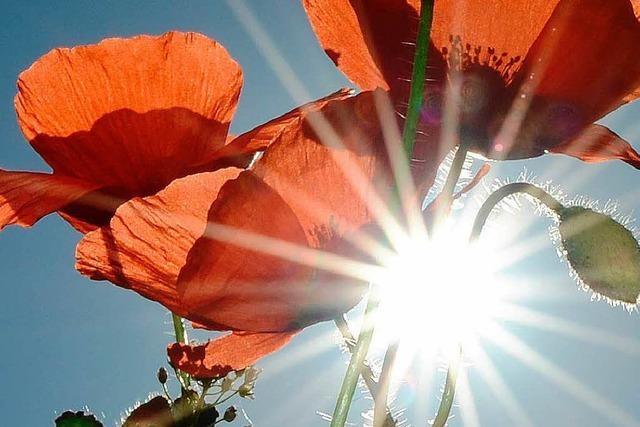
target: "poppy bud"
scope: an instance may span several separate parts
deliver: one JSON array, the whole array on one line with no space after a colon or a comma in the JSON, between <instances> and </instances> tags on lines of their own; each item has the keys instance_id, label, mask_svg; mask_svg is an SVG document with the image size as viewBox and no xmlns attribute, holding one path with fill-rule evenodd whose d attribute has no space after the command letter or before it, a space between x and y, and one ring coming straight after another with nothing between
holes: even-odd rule
<instances>
[{"instance_id":1,"label":"poppy bud","mask_svg":"<svg viewBox=\"0 0 640 427\"><path fill-rule=\"evenodd\" d=\"M231 406L226 409L223 418L226 422L230 422L234 421L237 415L237 411L235 407Z\"/></svg>"},{"instance_id":2,"label":"poppy bud","mask_svg":"<svg viewBox=\"0 0 640 427\"><path fill-rule=\"evenodd\" d=\"M159 383L165 385L168 379L168 375L166 370L164 367L160 367L157 373L157 376Z\"/></svg>"},{"instance_id":3,"label":"poppy bud","mask_svg":"<svg viewBox=\"0 0 640 427\"><path fill-rule=\"evenodd\" d=\"M566 257L570 265L577 274L582 283L592 290L617 302L636 304L640 291L640 247L631 232L618 222L608 216L583 207L576 206L563 209L559 212L560 216L559 231Z\"/></svg>"}]
</instances>

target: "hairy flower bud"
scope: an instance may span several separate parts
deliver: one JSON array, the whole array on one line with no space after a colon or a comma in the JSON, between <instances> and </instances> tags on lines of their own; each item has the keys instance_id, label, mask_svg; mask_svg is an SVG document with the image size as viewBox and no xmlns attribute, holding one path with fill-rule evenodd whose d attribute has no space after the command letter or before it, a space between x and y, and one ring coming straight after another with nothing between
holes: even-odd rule
<instances>
[{"instance_id":1,"label":"hairy flower bud","mask_svg":"<svg viewBox=\"0 0 640 427\"><path fill-rule=\"evenodd\" d=\"M576 206L563 209L560 213L560 221L559 230L567 260L578 275L582 283L594 291L609 298L614 301L632 304L636 304L640 291L640 247L631 232L622 225L608 216L583 207Z\"/></svg>"}]
</instances>

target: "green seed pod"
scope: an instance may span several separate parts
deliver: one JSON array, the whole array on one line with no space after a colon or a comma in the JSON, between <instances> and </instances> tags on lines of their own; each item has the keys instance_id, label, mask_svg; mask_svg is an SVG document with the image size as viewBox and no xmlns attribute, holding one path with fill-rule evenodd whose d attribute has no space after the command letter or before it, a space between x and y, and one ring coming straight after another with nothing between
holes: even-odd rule
<instances>
[{"instance_id":1,"label":"green seed pod","mask_svg":"<svg viewBox=\"0 0 640 427\"><path fill-rule=\"evenodd\" d=\"M640 291L640 247L631 232L618 222L608 216L583 207L576 206L562 209L559 213L560 217L559 231L566 257L570 265L577 274L582 283L595 292L609 298L613 301L631 304L636 304Z\"/></svg>"}]
</instances>

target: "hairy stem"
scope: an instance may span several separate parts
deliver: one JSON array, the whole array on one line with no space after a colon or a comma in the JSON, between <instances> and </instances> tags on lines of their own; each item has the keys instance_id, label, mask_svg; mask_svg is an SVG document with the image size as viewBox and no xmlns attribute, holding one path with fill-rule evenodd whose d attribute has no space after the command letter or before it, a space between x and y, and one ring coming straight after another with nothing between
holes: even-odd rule
<instances>
[{"instance_id":1,"label":"hairy stem","mask_svg":"<svg viewBox=\"0 0 640 427\"><path fill-rule=\"evenodd\" d=\"M428 54L434 0L422 0L419 26L418 31L408 106L403 132L403 146L408 159L412 158L418 124L424 97L424 84L426 76L426 69ZM338 398L332 420L331 427L344 427L353 396L372 338L374 328L372 322L373 315L378 305L377 297L372 289L369 296L362 329L358 337Z\"/></svg>"},{"instance_id":2,"label":"hairy stem","mask_svg":"<svg viewBox=\"0 0 640 427\"><path fill-rule=\"evenodd\" d=\"M375 377L370 365L365 361L362 366L361 375L365 384L374 400L376 409L379 406L378 401L380 395L379 390L380 390L379 383L375 381ZM337 327L341 333L344 341L351 354L354 349L356 341L352 334L345 316L343 315L334 319ZM383 424L385 427L397 425L385 403L385 410L386 416ZM382 397L382 398L386 398L386 392Z\"/></svg>"},{"instance_id":3,"label":"hairy stem","mask_svg":"<svg viewBox=\"0 0 640 427\"><path fill-rule=\"evenodd\" d=\"M437 232L437 230L442 222L449 214L453 200L456 185L460 178L468 152L468 146L461 143L456 152L444 185L442 190L437 200L435 215L434 214L433 230Z\"/></svg>"},{"instance_id":4,"label":"hairy stem","mask_svg":"<svg viewBox=\"0 0 640 427\"><path fill-rule=\"evenodd\" d=\"M529 183L511 183L500 188L490 195L488 199L484 202L475 219L469 240L473 242L478 239L480 235L488 217L497 204L505 198L517 193L524 193L530 195L544 204L552 211L558 214L564 209L563 205L556 199L541 188Z\"/></svg>"},{"instance_id":5,"label":"hairy stem","mask_svg":"<svg viewBox=\"0 0 640 427\"><path fill-rule=\"evenodd\" d=\"M395 341L389 345L386 351L383 363L383 365L378 386L378 392L374 399L374 410L373 427L385 427L388 414L387 403L393 367L396 359L399 347L399 342Z\"/></svg>"},{"instance_id":6,"label":"hairy stem","mask_svg":"<svg viewBox=\"0 0 640 427\"><path fill-rule=\"evenodd\" d=\"M350 353L353 353L355 346L356 340L349 327L347 320L344 315L333 319L336 325L343 337L343 339ZM377 394L378 388L378 384L375 379L373 372L369 364L365 361L362 367L361 375L374 400Z\"/></svg>"},{"instance_id":7,"label":"hairy stem","mask_svg":"<svg viewBox=\"0 0 640 427\"><path fill-rule=\"evenodd\" d=\"M433 422L432 427L444 427L449 417L454 398L457 379L459 366L462 358L462 349L459 347L457 354L450 362L447 374L446 381L442 397L436 417Z\"/></svg>"},{"instance_id":8,"label":"hairy stem","mask_svg":"<svg viewBox=\"0 0 640 427\"><path fill-rule=\"evenodd\" d=\"M188 340L187 334L184 326L183 319L179 316L173 313L172 314L172 318L176 342L183 344L187 344ZM181 371L176 368L174 368L177 377L181 384L183 390L187 390L190 385L190 379L189 375Z\"/></svg>"},{"instance_id":9,"label":"hairy stem","mask_svg":"<svg viewBox=\"0 0 640 427\"><path fill-rule=\"evenodd\" d=\"M408 159L412 159L420 113L424 99L424 94L431 28L434 4L434 0L421 0L420 19L417 36L408 106L402 137L404 149ZM393 342L388 346L385 356L377 393L374 394L374 427L382 427L390 417L387 407L387 402L392 370L394 365L400 342Z\"/></svg>"},{"instance_id":10,"label":"hairy stem","mask_svg":"<svg viewBox=\"0 0 640 427\"><path fill-rule=\"evenodd\" d=\"M475 219L469 239L471 243L477 240L480 235L488 217L497 204L505 198L516 193L525 193L535 198L545 205L552 211L558 214L565 208L559 201L542 189L534 185L527 183L511 183L502 187L490 195L488 199L484 202ZM449 417L454 397L459 365L461 361L462 351L460 347L457 356L451 362L447 373L447 377L440 406L432 427L444 427Z\"/></svg>"},{"instance_id":11,"label":"hairy stem","mask_svg":"<svg viewBox=\"0 0 640 427\"><path fill-rule=\"evenodd\" d=\"M370 291L364 316L364 321L353 351L338 397L331 423L331 427L344 427L346 421L358 380L361 374L362 368L372 340L374 330L373 325L374 316L379 304L379 300L373 288Z\"/></svg>"},{"instance_id":12,"label":"hairy stem","mask_svg":"<svg viewBox=\"0 0 640 427\"><path fill-rule=\"evenodd\" d=\"M424 84L426 77L426 72L428 56L430 34L433 14L433 0L421 0L421 7L420 20L416 45L407 113L403 133L403 146L408 157L411 158L415 142L417 127L424 98Z\"/></svg>"}]
</instances>

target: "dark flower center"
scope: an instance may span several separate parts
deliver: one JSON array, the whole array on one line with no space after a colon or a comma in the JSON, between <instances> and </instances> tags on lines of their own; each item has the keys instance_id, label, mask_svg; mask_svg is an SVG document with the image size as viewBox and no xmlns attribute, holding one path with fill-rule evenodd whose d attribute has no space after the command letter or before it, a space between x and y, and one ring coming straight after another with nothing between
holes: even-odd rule
<instances>
[{"instance_id":1,"label":"dark flower center","mask_svg":"<svg viewBox=\"0 0 640 427\"><path fill-rule=\"evenodd\" d=\"M511 56L505 52L499 53L492 47L475 46L464 42L461 37L451 35L448 46L441 47L440 52L448 68L447 79L427 79L424 102L421 112L422 126L436 128L448 125L457 126L460 138L470 146L471 150L481 154L503 158L517 158L530 157L542 154L548 149L579 134L585 123L583 111L574 104L561 100L548 98L535 93L535 86L528 86L529 80L521 81L525 76L516 74L523 64L521 56ZM457 123L444 123L446 109L456 113L450 117ZM505 124L507 132L502 132Z\"/></svg>"}]
</instances>

